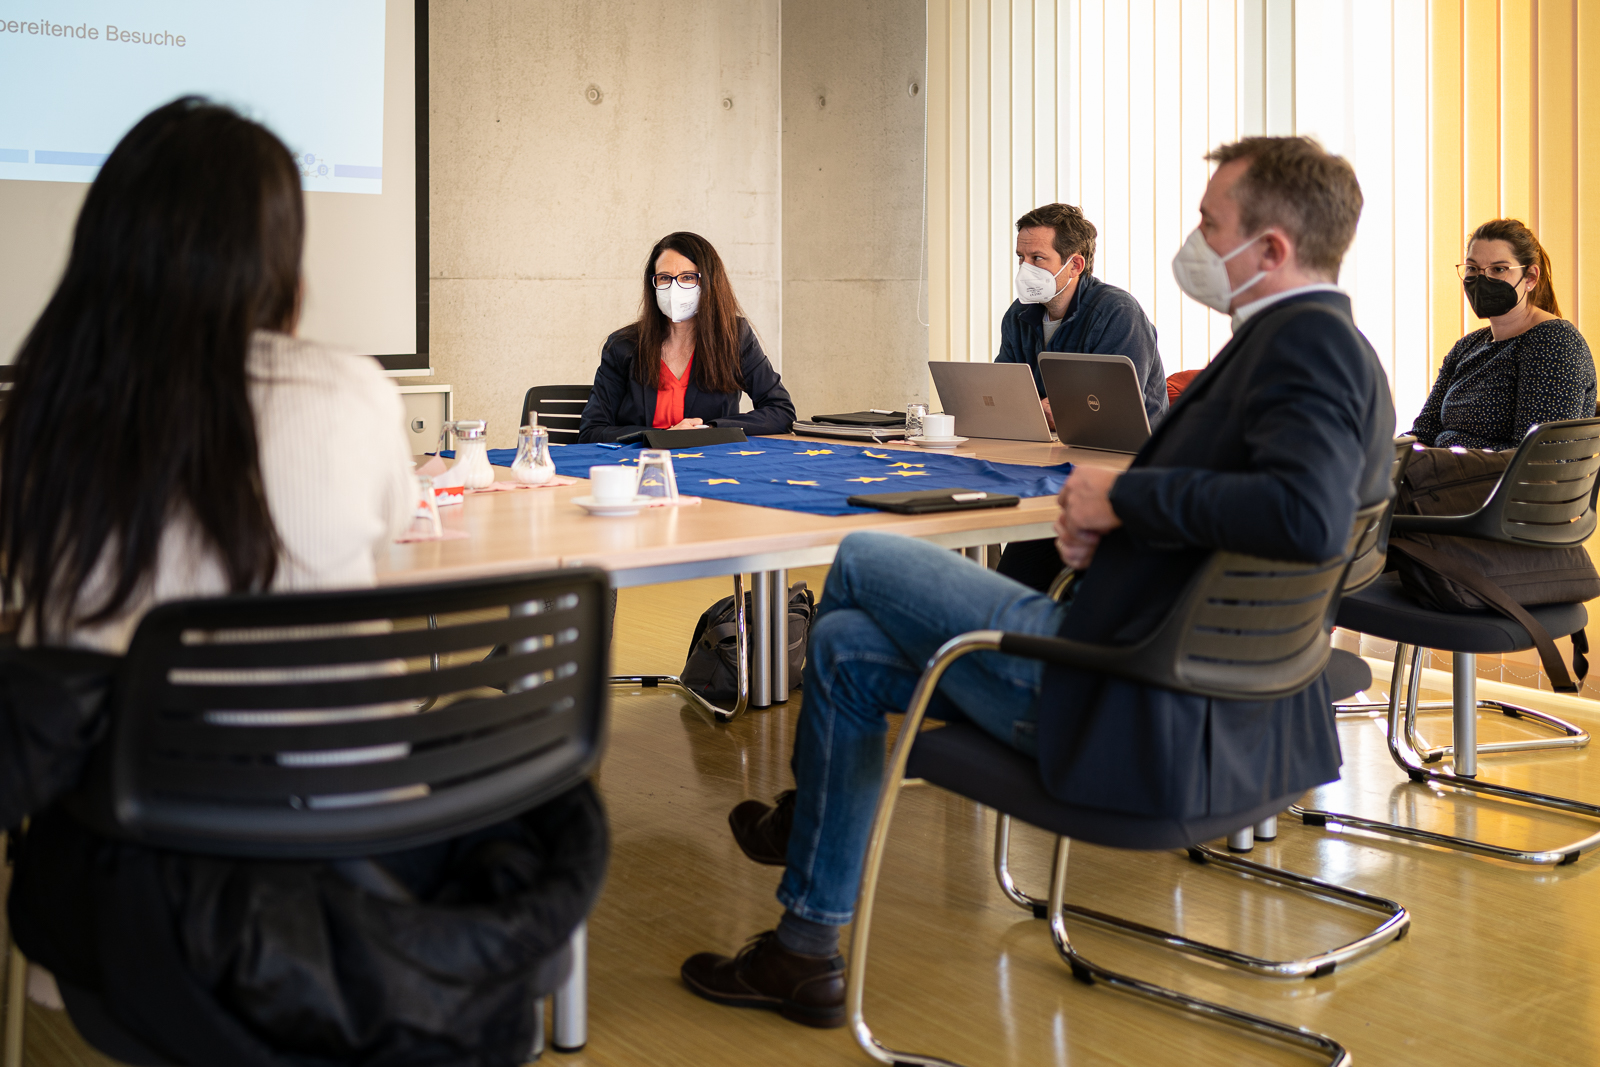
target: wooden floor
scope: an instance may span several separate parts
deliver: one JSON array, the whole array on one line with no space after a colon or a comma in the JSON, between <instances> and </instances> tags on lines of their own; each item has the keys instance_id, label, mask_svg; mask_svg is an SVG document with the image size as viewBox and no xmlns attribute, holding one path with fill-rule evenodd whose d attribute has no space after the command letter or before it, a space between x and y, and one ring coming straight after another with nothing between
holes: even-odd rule
<instances>
[{"instance_id":1,"label":"wooden floor","mask_svg":"<svg viewBox=\"0 0 1600 1067\"><path fill-rule=\"evenodd\" d=\"M1328 1033L1349 1046L1358 1064L1592 1064L1600 1058L1600 854L1560 869L1526 868L1349 833L1326 833L1284 818L1278 842L1258 846L1254 858L1398 899L1414 914L1411 936L1322 980L1282 982L1225 970L1078 925L1072 935L1088 957L1114 969L1246 1010ZM614 699L611 741L601 778L615 840L609 884L591 923L591 1040L583 1053L545 1057L559 1067L867 1064L848 1032L807 1030L770 1014L717 1007L687 994L676 977L681 960L699 949L730 951L777 919L777 870L745 861L728 835L725 812L746 797L768 798L791 783L787 762L799 701L717 727L662 692L621 692ZM990 874L993 814L929 787L910 787L901 803L880 896L866 1013L882 1039L899 1047L943 1056L970 1065L1294 1064L1310 1058L1069 979L1044 927L1004 900ZM1074 845L1069 899L1260 954L1296 954L1348 940L1371 920L1339 907L1286 895L1168 854L1125 853ZM1341 721L1345 778L1319 795L1322 805L1515 843L1549 844L1583 835L1582 820L1525 816L1515 805L1438 795L1406 783L1387 758L1379 723L1365 718ZM617 671L677 673L697 614L728 589L709 580L622 592L616 636ZM1600 799L1600 746L1594 754L1508 755L1481 760L1486 778L1584 799ZM29 1010L28 1063L48 1067L101 1064L57 1013ZM1049 840L1025 828L1016 836L1014 868L1025 887L1043 895ZM1504 737L1510 727L1485 722L1482 741ZM1430 737L1449 730L1441 716L1428 721ZM1583 724L1600 733L1600 714L1580 714ZM818 571L795 573L820 585Z\"/></svg>"}]
</instances>

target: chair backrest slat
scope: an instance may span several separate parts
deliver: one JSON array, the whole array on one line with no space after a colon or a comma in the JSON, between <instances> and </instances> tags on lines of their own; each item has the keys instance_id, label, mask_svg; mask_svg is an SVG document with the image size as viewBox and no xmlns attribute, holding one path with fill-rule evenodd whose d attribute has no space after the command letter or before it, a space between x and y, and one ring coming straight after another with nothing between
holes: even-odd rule
<instances>
[{"instance_id":1,"label":"chair backrest slat","mask_svg":"<svg viewBox=\"0 0 1600 1067\"><path fill-rule=\"evenodd\" d=\"M1346 574L1343 593L1348 594L1369 585L1383 573L1387 564L1387 553L1389 534L1394 514L1394 507L1406 462L1416 441L1415 437L1407 435L1395 438L1395 447L1391 470L1391 494L1388 505L1358 533L1349 568Z\"/></svg>"},{"instance_id":2,"label":"chair backrest slat","mask_svg":"<svg viewBox=\"0 0 1600 1067\"><path fill-rule=\"evenodd\" d=\"M1144 647L1140 656L1153 666L1149 681L1178 689L1236 699L1270 699L1304 689L1325 668L1330 649L1328 631L1355 551L1388 506L1387 502L1361 509L1355 517L1344 554L1334 559L1315 562L1272 561L1230 552L1216 552L1207 560L1160 631Z\"/></svg>"},{"instance_id":3,"label":"chair backrest slat","mask_svg":"<svg viewBox=\"0 0 1600 1067\"><path fill-rule=\"evenodd\" d=\"M538 411L540 425L550 430L551 443L566 444L576 443L583 410L588 402L592 389L591 385L551 385L530 387L525 396L518 426L527 425L529 411Z\"/></svg>"},{"instance_id":4,"label":"chair backrest slat","mask_svg":"<svg viewBox=\"0 0 1600 1067\"><path fill-rule=\"evenodd\" d=\"M1503 477L1473 520L1472 535L1503 542L1563 546L1581 544L1596 527L1595 497L1600 487L1600 419L1590 418L1533 425L1512 458Z\"/></svg>"},{"instance_id":5,"label":"chair backrest slat","mask_svg":"<svg viewBox=\"0 0 1600 1067\"><path fill-rule=\"evenodd\" d=\"M71 806L99 829L156 846L204 853L289 858L367 855L422 845L515 815L575 786L594 770L603 743L607 692L608 583L603 571L575 570L393 589L222 598L159 605L142 620L119 673L112 697L112 733Z\"/></svg>"}]
</instances>

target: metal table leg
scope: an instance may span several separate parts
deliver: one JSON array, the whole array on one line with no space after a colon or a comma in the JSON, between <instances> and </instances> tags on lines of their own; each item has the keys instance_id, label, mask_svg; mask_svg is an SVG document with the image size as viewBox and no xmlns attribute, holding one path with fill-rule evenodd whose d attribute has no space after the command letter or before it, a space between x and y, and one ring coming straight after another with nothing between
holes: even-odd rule
<instances>
[{"instance_id":1,"label":"metal table leg","mask_svg":"<svg viewBox=\"0 0 1600 1067\"><path fill-rule=\"evenodd\" d=\"M772 586L770 635L771 659L772 703L786 703L793 686L789 676L788 585L788 570L776 570L769 574Z\"/></svg>"},{"instance_id":2,"label":"metal table leg","mask_svg":"<svg viewBox=\"0 0 1600 1067\"><path fill-rule=\"evenodd\" d=\"M570 977L553 995L552 1045L557 1051L568 1053L582 1049L587 1042L587 924L583 921L575 930L570 939L573 962Z\"/></svg>"},{"instance_id":3,"label":"metal table leg","mask_svg":"<svg viewBox=\"0 0 1600 1067\"><path fill-rule=\"evenodd\" d=\"M613 688L648 688L667 687L677 689L694 704L721 722L729 722L743 714L748 708L750 701L749 681L751 656L747 614L745 608L744 575L733 575L737 657L738 665L737 675L738 697L733 709L724 709L710 703L683 683L678 675L614 675L609 679Z\"/></svg>"},{"instance_id":4,"label":"metal table leg","mask_svg":"<svg viewBox=\"0 0 1600 1067\"><path fill-rule=\"evenodd\" d=\"M757 708L768 708L773 702L772 673L772 587L770 571L752 574L752 601L753 629L751 645L751 685L750 706Z\"/></svg>"}]
</instances>

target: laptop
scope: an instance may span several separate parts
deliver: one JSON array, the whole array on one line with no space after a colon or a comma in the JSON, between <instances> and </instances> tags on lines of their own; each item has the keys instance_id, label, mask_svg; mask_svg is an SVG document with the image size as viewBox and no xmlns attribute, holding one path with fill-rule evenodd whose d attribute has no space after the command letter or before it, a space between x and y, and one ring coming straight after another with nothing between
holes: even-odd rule
<instances>
[{"instance_id":1,"label":"laptop","mask_svg":"<svg viewBox=\"0 0 1600 1067\"><path fill-rule=\"evenodd\" d=\"M966 437L1047 442L1052 440L1030 366L1018 363L980 363L929 361L929 367L945 413L955 417L955 434Z\"/></svg>"},{"instance_id":2,"label":"laptop","mask_svg":"<svg viewBox=\"0 0 1600 1067\"><path fill-rule=\"evenodd\" d=\"M1115 355L1060 353L1040 353L1039 364L1061 444L1120 453L1137 453L1150 436L1150 427L1135 367L1127 356Z\"/></svg>"}]
</instances>

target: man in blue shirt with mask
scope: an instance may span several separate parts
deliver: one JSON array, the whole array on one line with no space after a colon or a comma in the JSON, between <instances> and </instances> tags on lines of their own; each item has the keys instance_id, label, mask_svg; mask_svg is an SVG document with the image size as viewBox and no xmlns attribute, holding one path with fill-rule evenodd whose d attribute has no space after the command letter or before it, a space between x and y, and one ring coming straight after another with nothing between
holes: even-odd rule
<instances>
[{"instance_id":1,"label":"man in blue shirt with mask","mask_svg":"<svg viewBox=\"0 0 1600 1067\"><path fill-rule=\"evenodd\" d=\"M1164 368L1157 347L1157 332L1136 299L1129 293L1092 275L1097 231L1077 207L1056 202L1033 209L1017 221L1017 253L1019 264L1015 285L1017 296L1001 322L1001 346L995 362L1026 363L1031 367L1041 399L1046 394L1037 361L1040 351L1124 355L1134 363L1152 430L1158 425L1168 408ZM1008 544L999 566L1000 573L1044 592L1062 568L1051 540ZM1053 430L1054 422L1048 399L1041 400Z\"/></svg>"}]
</instances>

